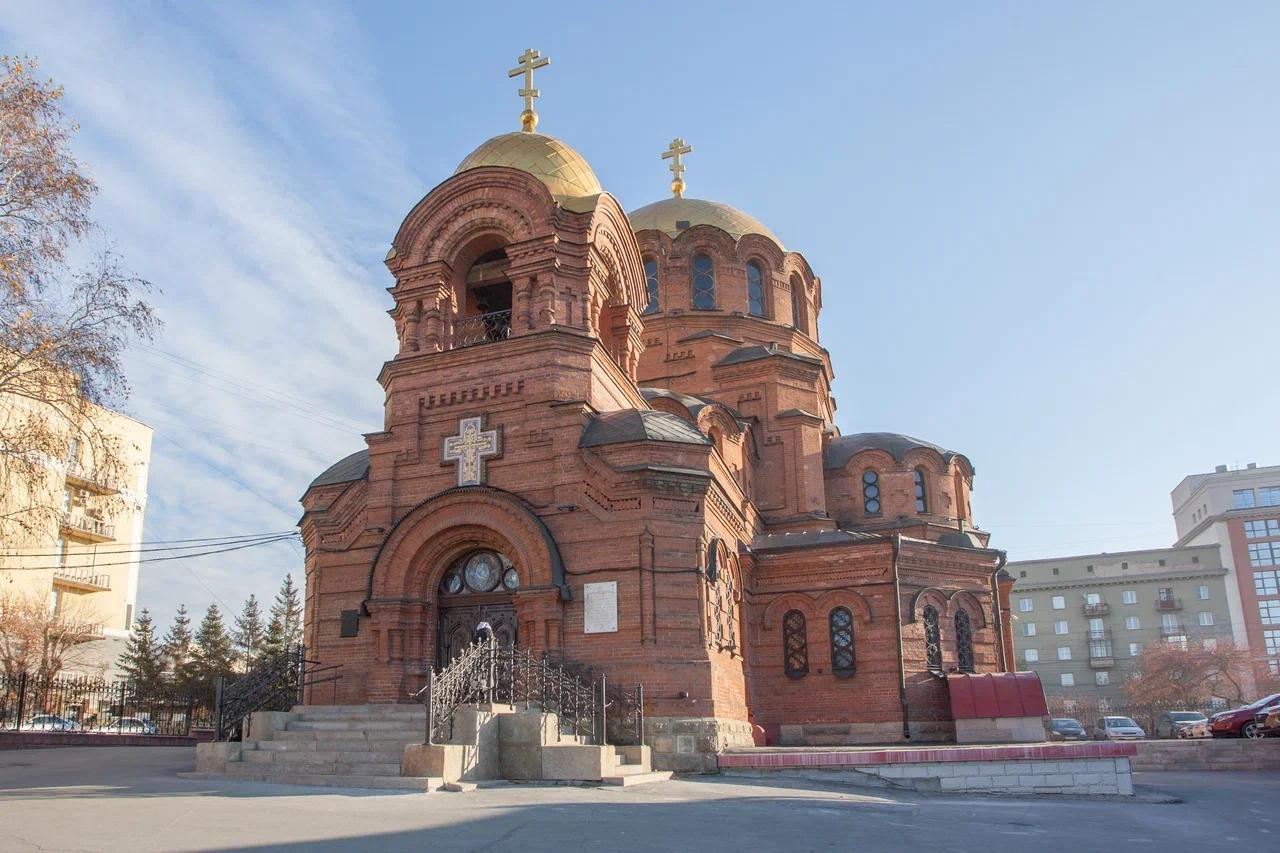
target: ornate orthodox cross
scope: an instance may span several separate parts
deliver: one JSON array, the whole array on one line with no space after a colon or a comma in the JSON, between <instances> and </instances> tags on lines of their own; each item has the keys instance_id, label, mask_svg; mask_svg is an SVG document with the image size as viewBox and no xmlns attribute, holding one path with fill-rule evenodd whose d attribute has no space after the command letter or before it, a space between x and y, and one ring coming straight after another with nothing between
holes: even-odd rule
<instances>
[{"instance_id":1,"label":"ornate orthodox cross","mask_svg":"<svg viewBox=\"0 0 1280 853\"><path fill-rule=\"evenodd\" d=\"M673 174L671 188L675 198L682 198L685 187L685 183L682 177L685 168L681 159L682 155L693 152L692 146L686 145L684 139L676 137L671 143L668 149L661 155L663 159L670 159L674 162L668 167Z\"/></svg>"},{"instance_id":2,"label":"ornate orthodox cross","mask_svg":"<svg viewBox=\"0 0 1280 853\"><path fill-rule=\"evenodd\" d=\"M483 418L479 416L459 419L459 435L444 438L442 452L442 464L457 463L457 486L482 485L485 480L485 470L484 459L501 455L501 430L483 430Z\"/></svg>"},{"instance_id":3,"label":"ornate orthodox cross","mask_svg":"<svg viewBox=\"0 0 1280 853\"><path fill-rule=\"evenodd\" d=\"M534 99L540 96L539 90L533 87L533 74L535 69L546 67L550 62L549 57L542 57L537 49L528 48L518 58L519 67L509 70L509 79L520 75L524 76L523 87L518 92L519 96L524 97L525 107L521 115L522 131L532 133L535 129L539 118L533 108Z\"/></svg>"}]
</instances>

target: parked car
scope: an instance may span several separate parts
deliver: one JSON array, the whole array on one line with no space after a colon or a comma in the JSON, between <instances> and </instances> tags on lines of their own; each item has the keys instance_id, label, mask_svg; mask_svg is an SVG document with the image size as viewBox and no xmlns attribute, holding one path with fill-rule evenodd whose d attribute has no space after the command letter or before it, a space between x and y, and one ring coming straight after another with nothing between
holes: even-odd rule
<instances>
[{"instance_id":1,"label":"parked car","mask_svg":"<svg viewBox=\"0 0 1280 853\"><path fill-rule=\"evenodd\" d=\"M1094 739L1101 740L1134 740L1146 738L1146 733L1135 721L1128 717L1118 716L1107 716L1098 719L1093 732Z\"/></svg>"},{"instance_id":2,"label":"parked car","mask_svg":"<svg viewBox=\"0 0 1280 853\"><path fill-rule=\"evenodd\" d=\"M45 714L32 717L28 722L21 725L19 729L26 730L59 731L74 731L79 729L79 725L73 721L57 715Z\"/></svg>"},{"instance_id":3,"label":"parked car","mask_svg":"<svg viewBox=\"0 0 1280 853\"><path fill-rule=\"evenodd\" d=\"M1167 711L1158 720L1155 727L1155 736L1169 738L1206 738L1211 737L1208 717L1199 712L1181 711Z\"/></svg>"},{"instance_id":4,"label":"parked car","mask_svg":"<svg viewBox=\"0 0 1280 853\"><path fill-rule=\"evenodd\" d=\"M1280 703L1265 707L1255 715L1255 721L1264 737L1275 736L1280 736Z\"/></svg>"},{"instance_id":5,"label":"parked car","mask_svg":"<svg viewBox=\"0 0 1280 853\"><path fill-rule=\"evenodd\" d=\"M1048 733L1050 740L1059 741L1079 740L1084 741L1089 740L1089 734L1078 720L1070 718L1053 718Z\"/></svg>"},{"instance_id":6,"label":"parked car","mask_svg":"<svg viewBox=\"0 0 1280 853\"><path fill-rule=\"evenodd\" d=\"M137 734L152 735L157 733L157 726L151 720L135 717L118 718L107 730L127 734Z\"/></svg>"},{"instance_id":7,"label":"parked car","mask_svg":"<svg viewBox=\"0 0 1280 853\"><path fill-rule=\"evenodd\" d=\"M1280 701L1280 693L1267 696L1247 705L1214 714L1210 721L1211 734L1215 737L1246 737L1251 738L1264 736L1258 726L1255 716L1260 710Z\"/></svg>"}]
</instances>

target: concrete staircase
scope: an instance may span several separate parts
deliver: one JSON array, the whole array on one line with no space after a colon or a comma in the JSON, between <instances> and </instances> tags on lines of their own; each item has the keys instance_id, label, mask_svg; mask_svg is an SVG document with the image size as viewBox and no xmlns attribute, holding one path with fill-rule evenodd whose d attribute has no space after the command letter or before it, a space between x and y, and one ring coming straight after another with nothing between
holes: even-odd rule
<instances>
[{"instance_id":1,"label":"concrete staircase","mask_svg":"<svg viewBox=\"0 0 1280 853\"><path fill-rule=\"evenodd\" d=\"M521 710L508 705L466 706L458 709L453 740L447 744L425 745L426 714L422 705L367 705L359 706L296 706L291 712L254 712L242 743L205 743L197 746L197 775L211 775L282 784L417 791L466 790L488 780L579 781L626 786L669 779L670 772L652 772L649 746L595 746L560 731L558 716L537 710Z\"/></svg>"}]
</instances>

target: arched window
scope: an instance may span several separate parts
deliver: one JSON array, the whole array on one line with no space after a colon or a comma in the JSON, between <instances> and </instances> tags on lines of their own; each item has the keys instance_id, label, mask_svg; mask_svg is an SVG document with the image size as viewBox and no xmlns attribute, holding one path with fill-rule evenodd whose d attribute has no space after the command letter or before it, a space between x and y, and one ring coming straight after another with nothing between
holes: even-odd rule
<instances>
[{"instance_id":1,"label":"arched window","mask_svg":"<svg viewBox=\"0 0 1280 853\"><path fill-rule=\"evenodd\" d=\"M878 481L878 474L875 470L867 469L862 476L864 504L865 513L869 515L878 515L881 511L881 496Z\"/></svg>"},{"instance_id":2,"label":"arched window","mask_svg":"<svg viewBox=\"0 0 1280 853\"><path fill-rule=\"evenodd\" d=\"M646 282L648 302L642 314L652 314L660 310L659 293L659 282L658 265L656 260L646 259L643 264Z\"/></svg>"},{"instance_id":3,"label":"arched window","mask_svg":"<svg viewBox=\"0 0 1280 853\"><path fill-rule=\"evenodd\" d=\"M923 514L928 512L928 502L926 488L924 470L920 467L916 467L913 472L915 492L916 511Z\"/></svg>"},{"instance_id":4,"label":"arched window","mask_svg":"<svg viewBox=\"0 0 1280 853\"><path fill-rule=\"evenodd\" d=\"M791 286L792 325L797 329L803 332L807 331L807 318L805 308L805 297L803 280L797 275L793 275L790 280Z\"/></svg>"},{"instance_id":5,"label":"arched window","mask_svg":"<svg viewBox=\"0 0 1280 853\"><path fill-rule=\"evenodd\" d=\"M926 605L922 611L924 625L926 652L926 667L931 671L938 672L942 671L942 653L940 641L939 622L939 613L932 605Z\"/></svg>"},{"instance_id":6,"label":"arched window","mask_svg":"<svg viewBox=\"0 0 1280 853\"><path fill-rule=\"evenodd\" d=\"M747 275L749 306L749 312L752 316L761 317L766 317L764 280L760 266L754 262L748 262L747 267Z\"/></svg>"},{"instance_id":7,"label":"arched window","mask_svg":"<svg viewBox=\"0 0 1280 853\"><path fill-rule=\"evenodd\" d=\"M955 626L958 668L962 672L971 673L975 671L973 650L972 625L970 616L966 610L960 608L955 615Z\"/></svg>"},{"instance_id":8,"label":"arched window","mask_svg":"<svg viewBox=\"0 0 1280 853\"><path fill-rule=\"evenodd\" d=\"M804 614L798 610L790 610L785 615L783 620L784 664L785 673L789 678L798 679L808 674L808 664L806 622Z\"/></svg>"},{"instance_id":9,"label":"arched window","mask_svg":"<svg viewBox=\"0 0 1280 853\"><path fill-rule=\"evenodd\" d=\"M700 310L714 310L716 306L716 289L714 263L709 256L700 254L694 257L692 264L693 278L693 308Z\"/></svg>"},{"instance_id":10,"label":"arched window","mask_svg":"<svg viewBox=\"0 0 1280 853\"><path fill-rule=\"evenodd\" d=\"M829 628L831 648L831 668L834 675L841 678L848 678L856 673L853 620L851 612L846 607L837 607L829 612Z\"/></svg>"}]
</instances>

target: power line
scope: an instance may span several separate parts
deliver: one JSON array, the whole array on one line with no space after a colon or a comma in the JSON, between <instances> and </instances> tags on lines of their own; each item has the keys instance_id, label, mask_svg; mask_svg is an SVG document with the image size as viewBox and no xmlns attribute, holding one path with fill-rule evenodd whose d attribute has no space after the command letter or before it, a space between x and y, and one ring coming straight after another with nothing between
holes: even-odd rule
<instances>
[{"instance_id":1,"label":"power line","mask_svg":"<svg viewBox=\"0 0 1280 853\"><path fill-rule=\"evenodd\" d=\"M291 533L287 535L261 541L256 541L229 547L188 554L173 555L160 557L141 557L135 562L140 563L158 562L189 559L207 555L224 553L292 540L296 538L299 534ZM78 569L92 569L116 566L133 565L135 560L70 567ZM19 567L4 570L6 571L34 571L55 570L69 567L60 565L55 566Z\"/></svg>"},{"instance_id":2,"label":"power line","mask_svg":"<svg viewBox=\"0 0 1280 853\"><path fill-rule=\"evenodd\" d=\"M296 535L296 530L283 530L270 533L189 540L173 540L177 542L193 542L198 544L171 545L163 542L139 542L136 548L124 543L117 545L106 545L91 552L75 552L67 556L96 556L100 555L111 556L159 551L172 551L193 550L203 548L242 543L248 541ZM9 556L38 557L62 557L62 553L13 553ZM16 552L22 549L8 549Z\"/></svg>"}]
</instances>

